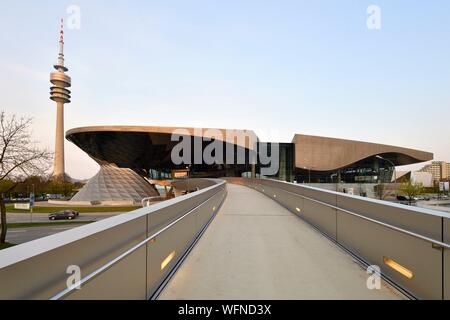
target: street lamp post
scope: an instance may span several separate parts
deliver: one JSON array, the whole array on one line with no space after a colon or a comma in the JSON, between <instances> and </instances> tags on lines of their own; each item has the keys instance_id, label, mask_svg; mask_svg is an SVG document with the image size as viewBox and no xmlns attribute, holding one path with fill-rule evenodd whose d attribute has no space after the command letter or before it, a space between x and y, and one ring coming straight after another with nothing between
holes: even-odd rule
<instances>
[{"instance_id":1,"label":"street lamp post","mask_svg":"<svg viewBox=\"0 0 450 320\"><path fill-rule=\"evenodd\" d=\"M35 186L36 185L32 184L32 191L30 195L29 194L30 200L30 210L31 222L33 222L33 209L35 201Z\"/></svg>"},{"instance_id":2,"label":"street lamp post","mask_svg":"<svg viewBox=\"0 0 450 320\"><path fill-rule=\"evenodd\" d=\"M187 175L188 173L187 180L187 188L186 193L187 195L190 191L189 189L190 173L191 169L191 165L190 165L185 168L188 170Z\"/></svg>"},{"instance_id":3,"label":"street lamp post","mask_svg":"<svg viewBox=\"0 0 450 320\"><path fill-rule=\"evenodd\" d=\"M379 155L377 155L376 158L389 162L392 166L394 171L393 174L394 172L394 184L398 183L397 182L396 167L394 163L390 160ZM397 190L395 190L396 195L397 194Z\"/></svg>"},{"instance_id":4,"label":"street lamp post","mask_svg":"<svg viewBox=\"0 0 450 320\"><path fill-rule=\"evenodd\" d=\"M308 170L308 180L309 182L307 183L311 184L311 167L304 167L305 170Z\"/></svg>"}]
</instances>

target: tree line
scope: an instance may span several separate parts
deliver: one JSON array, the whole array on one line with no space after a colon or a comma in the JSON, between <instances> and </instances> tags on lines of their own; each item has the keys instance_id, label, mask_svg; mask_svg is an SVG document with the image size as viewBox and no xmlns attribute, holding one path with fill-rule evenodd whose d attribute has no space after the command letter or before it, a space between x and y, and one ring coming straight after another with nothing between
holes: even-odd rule
<instances>
[{"instance_id":1,"label":"tree line","mask_svg":"<svg viewBox=\"0 0 450 320\"><path fill-rule=\"evenodd\" d=\"M5 179L0 181L0 191L3 191L3 196L5 200L11 200L24 198L28 198L33 191L36 199L46 198L48 194L55 195L61 195L66 198L70 197L83 186L80 182L73 183L65 181L53 180L48 176L31 176L29 177L20 177L16 179Z\"/></svg>"}]
</instances>

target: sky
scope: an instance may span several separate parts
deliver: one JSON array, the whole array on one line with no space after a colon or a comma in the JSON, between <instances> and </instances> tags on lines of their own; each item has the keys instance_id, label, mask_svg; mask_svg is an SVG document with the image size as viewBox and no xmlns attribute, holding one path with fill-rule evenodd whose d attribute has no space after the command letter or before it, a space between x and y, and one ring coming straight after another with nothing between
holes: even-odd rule
<instances>
[{"instance_id":1,"label":"sky","mask_svg":"<svg viewBox=\"0 0 450 320\"><path fill-rule=\"evenodd\" d=\"M57 60L60 18L66 18L65 43L65 56L72 82L72 102L65 107L65 129L93 125L138 125L253 129L261 140L290 142L295 133L316 135L388 144L433 152L436 160L450 161L450 0L421 1L399 0L339 0L280 1L246 0L112 1L0 0L0 108L8 113L34 117L33 136L44 147L54 149L56 106L49 98L49 74ZM98 172L98 165L76 146L66 140L66 170L72 178L86 179ZM372 5L379 7L380 29L367 28L367 20L372 18L367 9ZM70 9L74 7L80 10L79 21Z\"/></svg>"}]
</instances>

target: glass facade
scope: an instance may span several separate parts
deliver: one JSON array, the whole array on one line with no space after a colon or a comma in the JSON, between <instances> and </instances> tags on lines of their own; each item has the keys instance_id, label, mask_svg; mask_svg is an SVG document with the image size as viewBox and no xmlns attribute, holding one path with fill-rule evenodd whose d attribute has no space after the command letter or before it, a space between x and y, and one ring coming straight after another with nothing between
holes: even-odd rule
<instances>
[{"instance_id":1,"label":"glass facade","mask_svg":"<svg viewBox=\"0 0 450 320\"><path fill-rule=\"evenodd\" d=\"M305 183L390 183L395 169L389 161L374 156L357 162L338 170L330 171L316 171L305 168L303 169L295 168L295 144L289 143L277 143L278 149L278 158L272 156L271 152L273 143L258 142L258 152L263 146L267 151L267 157L279 160L277 174L271 175L266 177L283 181ZM251 152L246 149L238 150L239 146L232 146L234 153L234 163L227 163L225 153L221 164L196 164L192 165L190 175L193 177L252 177L252 169L256 177L261 177L261 169L270 166L261 164L259 154L257 164L253 167L250 160ZM245 163L237 164L237 155L239 151L245 153ZM203 145L203 149L209 144ZM224 151L226 147L224 143Z\"/></svg>"},{"instance_id":2,"label":"glass facade","mask_svg":"<svg viewBox=\"0 0 450 320\"><path fill-rule=\"evenodd\" d=\"M276 179L282 181L293 182L295 174L295 145L291 143L277 143L279 152L278 158L279 162L278 167L278 172L276 175L268 176L268 178ZM271 156L270 152L272 143L267 143L267 150L269 150L268 155ZM260 168L265 166L258 165L258 173L260 173Z\"/></svg>"},{"instance_id":3,"label":"glass facade","mask_svg":"<svg viewBox=\"0 0 450 320\"><path fill-rule=\"evenodd\" d=\"M297 169L295 176L297 182L302 183L391 183L393 175L395 169L389 161L375 157L370 157L338 170L321 172L307 169Z\"/></svg>"}]
</instances>

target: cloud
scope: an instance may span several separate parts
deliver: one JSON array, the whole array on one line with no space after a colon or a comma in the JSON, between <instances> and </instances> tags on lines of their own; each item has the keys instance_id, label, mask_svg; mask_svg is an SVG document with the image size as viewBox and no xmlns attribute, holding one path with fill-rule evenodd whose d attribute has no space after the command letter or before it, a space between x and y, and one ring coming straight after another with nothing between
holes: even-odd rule
<instances>
[{"instance_id":1,"label":"cloud","mask_svg":"<svg viewBox=\"0 0 450 320\"><path fill-rule=\"evenodd\" d=\"M0 62L0 70L6 70L2 74L9 77L8 73L11 74L11 73L16 75L22 77L24 76L28 78L32 78L39 81L48 81L49 79L48 73L43 72L29 67L23 64L11 63Z\"/></svg>"}]
</instances>

